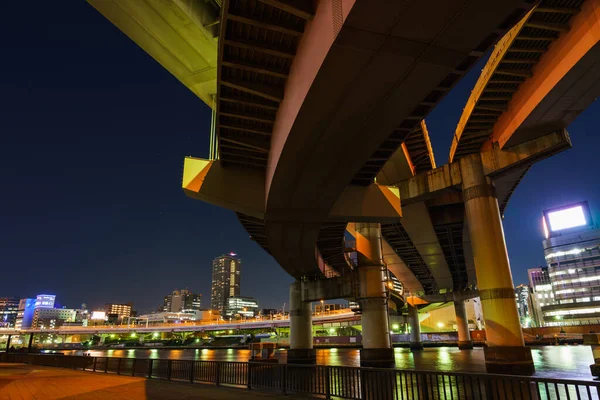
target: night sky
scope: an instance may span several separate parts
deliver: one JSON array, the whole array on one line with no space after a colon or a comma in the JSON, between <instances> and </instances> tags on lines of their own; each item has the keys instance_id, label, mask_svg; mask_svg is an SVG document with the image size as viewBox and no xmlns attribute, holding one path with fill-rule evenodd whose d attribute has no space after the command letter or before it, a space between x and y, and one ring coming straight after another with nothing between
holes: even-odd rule
<instances>
[{"instance_id":1,"label":"night sky","mask_svg":"<svg viewBox=\"0 0 600 400\"><path fill-rule=\"evenodd\" d=\"M132 302L141 313L156 308L171 290L185 287L204 294L204 306L210 306L211 259L223 253L234 251L243 259L242 294L259 298L261 306L280 308L287 300L290 277L250 239L232 212L186 198L180 186L183 158L187 155L207 157L210 114L208 107L87 3L77 0L60 1L4 2L0 4L0 186L0 296L30 297L42 292L56 294L58 302L73 308L84 302L94 309L108 302ZM600 106L596 101L568 128L575 148L533 167L519 186L508 205L504 223L515 283L526 282L526 269L543 263L541 209L588 199L595 220L600 222L600 193L596 167L600 136L593 117L600 115ZM452 135L466 100L482 66L481 61L427 119L438 166L447 162Z\"/></svg>"}]
</instances>

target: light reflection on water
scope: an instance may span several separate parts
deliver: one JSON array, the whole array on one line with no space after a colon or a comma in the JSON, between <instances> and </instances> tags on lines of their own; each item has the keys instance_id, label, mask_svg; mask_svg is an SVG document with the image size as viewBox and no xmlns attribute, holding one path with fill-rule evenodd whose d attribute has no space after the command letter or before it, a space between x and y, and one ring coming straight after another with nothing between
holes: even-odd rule
<instances>
[{"instance_id":1,"label":"light reflection on water","mask_svg":"<svg viewBox=\"0 0 600 400\"><path fill-rule=\"evenodd\" d=\"M407 348L395 348L395 360L397 369L410 369L471 372L485 372L485 365L483 348L476 348L472 350L460 350L454 347L441 347L439 348L427 348L421 351L414 352ZM532 355L536 368L536 376L591 380L589 365L594 362L590 346L564 346L548 346L532 347ZM89 351L91 356L102 356L132 358L173 359L187 359L217 361L247 361L250 357L250 351L242 349L205 349L123 349L93 350ZM332 348L331 349L317 349L317 363L323 365L360 366L360 349ZM281 362L286 362L287 355L285 350L280 349L275 352L275 356ZM81 351L63 351L67 354L81 354Z\"/></svg>"}]
</instances>

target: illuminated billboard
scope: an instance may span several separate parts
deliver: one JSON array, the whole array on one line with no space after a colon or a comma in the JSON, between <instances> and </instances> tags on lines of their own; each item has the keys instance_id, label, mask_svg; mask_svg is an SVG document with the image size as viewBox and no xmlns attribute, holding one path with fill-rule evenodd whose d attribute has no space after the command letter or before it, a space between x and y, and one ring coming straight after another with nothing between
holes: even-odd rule
<instances>
[{"instance_id":1,"label":"illuminated billboard","mask_svg":"<svg viewBox=\"0 0 600 400\"><path fill-rule=\"evenodd\" d=\"M38 295L37 295L35 303L35 308L54 308L55 302L55 295L51 295L42 294Z\"/></svg>"},{"instance_id":2,"label":"illuminated billboard","mask_svg":"<svg viewBox=\"0 0 600 400\"><path fill-rule=\"evenodd\" d=\"M582 227L591 226L592 222L588 204L587 202L582 202L558 208L550 209L544 211L544 217L543 224L546 237L552 236L552 233L575 228Z\"/></svg>"},{"instance_id":3,"label":"illuminated billboard","mask_svg":"<svg viewBox=\"0 0 600 400\"><path fill-rule=\"evenodd\" d=\"M105 320L106 318L106 313L103 311L93 311L91 317L92 320Z\"/></svg>"}]
</instances>

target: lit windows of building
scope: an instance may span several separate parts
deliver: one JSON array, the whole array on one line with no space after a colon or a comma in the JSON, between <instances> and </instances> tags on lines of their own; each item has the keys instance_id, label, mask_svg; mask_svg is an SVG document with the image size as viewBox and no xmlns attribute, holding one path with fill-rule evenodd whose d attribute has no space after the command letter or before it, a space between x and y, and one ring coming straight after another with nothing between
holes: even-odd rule
<instances>
[{"instance_id":1,"label":"lit windows of building","mask_svg":"<svg viewBox=\"0 0 600 400\"><path fill-rule=\"evenodd\" d=\"M31 328L32 324L35 307L36 299L32 298L24 298L19 301L17 316L15 327L17 329L24 329Z\"/></svg>"},{"instance_id":2,"label":"lit windows of building","mask_svg":"<svg viewBox=\"0 0 600 400\"><path fill-rule=\"evenodd\" d=\"M547 268L551 283L554 302L548 302L542 309L545 325L562 325L587 323L600 319L600 229L594 226L587 201L544 211L545 238L543 245Z\"/></svg>"},{"instance_id":3,"label":"lit windows of building","mask_svg":"<svg viewBox=\"0 0 600 400\"><path fill-rule=\"evenodd\" d=\"M0 300L0 327L6 328L10 328L15 327L19 306L20 298L16 297L2 297Z\"/></svg>"},{"instance_id":4,"label":"lit windows of building","mask_svg":"<svg viewBox=\"0 0 600 400\"><path fill-rule=\"evenodd\" d=\"M225 315L234 317L238 315L249 318L254 317L258 312L259 307L258 302L255 298L250 297L238 296L228 297L228 304Z\"/></svg>"},{"instance_id":5,"label":"lit windows of building","mask_svg":"<svg viewBox=\"0 0 600 400\"><path fill-rule=\"evenodd\" d=\"M46 329L50 329L51 326L56 328L62 326L63 323L68 322L75 322L76 316L76 312L74 309L58 308L45 308L35 308L33 319L31 326L33 328Z\"/></svg>"},{"instance_id":6,"label":"lit windows of building","mask_svg":"<svg viewBox=\"0 0 600 400\"><path fill-rule=\"evenodd\" d=\"M107 315L116 315L119 320L127 319L132 316L132 303L125 304L121 304L107 303L104 310Z\"/></svg>"},{"instance_id":7,"label":"lit windows of building","mask_svg":"<svg viewBox=\"0 0 600 400\"><path fill-rule=\"evenodd\" d=\"M219 311L224 315L228 305L228 298L240 296L240 280L241 260L237 258L235 253L228 253L230 254L218 257L213 260L212 276L211 299L211 308Z\"/></svg>"},{"instance_id":8,"label":"lit windows of building","mask_svg":"<svg viewBox=\"0 0 600 400\"><path fill-rule=\"evenodd\" d=\"M193 293L186 289L179 290L175 289L171 294L165 296L164 300L163 311L166 312L184 312L197 310L201 310L201 305L202 295L198 293Z\"/></svg>"}]
</instances>

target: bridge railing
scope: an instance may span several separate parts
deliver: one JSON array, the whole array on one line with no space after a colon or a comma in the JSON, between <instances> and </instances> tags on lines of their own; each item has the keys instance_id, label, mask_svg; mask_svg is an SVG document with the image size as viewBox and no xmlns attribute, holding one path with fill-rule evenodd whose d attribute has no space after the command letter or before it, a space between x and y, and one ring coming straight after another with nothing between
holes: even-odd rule
<instances>
[{"instance_id":1,"label":"bridge railing","mask_svg":"<svg viewBox=\"0 0 600 400\"><path fill-rule=\"evenodd\" d=\"M491 374L365 368L337 366L279 364L275 363L153 359L0 353L0 362L23 362L32 364L76 369L93 372L197 383L207 383L294 394L321 396L329 399L333 397L347 399L423 399L427 400L456 399L508 399L545 400L578 399L585 400L600 399L600 382Z\"/></svg>"}]
</instances>

